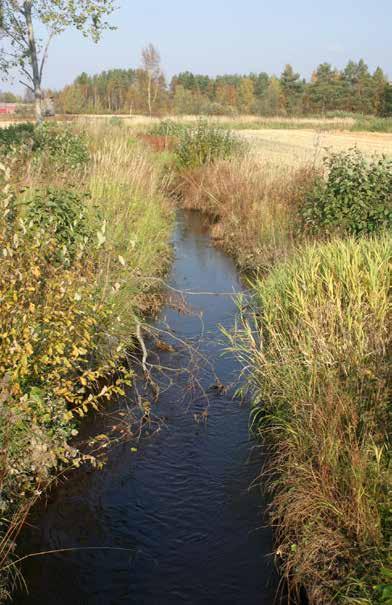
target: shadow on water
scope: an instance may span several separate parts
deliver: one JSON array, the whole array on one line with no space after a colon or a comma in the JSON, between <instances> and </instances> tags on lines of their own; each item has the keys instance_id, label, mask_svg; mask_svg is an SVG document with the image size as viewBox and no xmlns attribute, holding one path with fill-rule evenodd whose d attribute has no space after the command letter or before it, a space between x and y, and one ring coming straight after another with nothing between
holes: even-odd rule
<instances>
[{"instance_id":1,"label":"shadow on water","mask_svg":"<svg viewBox=\"0 0 392 605\"><path fill-rule=\"evenodd\" d=\"M185 314L171 306L166 307L154 325L155 329L171 329L162 338L173 342L176 353L160 352L160 362L173 370L189 367L190 349L182 344L186 341L196 350L198 389L190 389L188 372L174 373L169 370L159 378L162 390L156 412L166 417L166 425L159 433L144 441L136 454L128 443L110 452L108 462L103 471L77 473L57 488L32 529L26 530L24 537L24 552L74 547L81 550L30 559L22 570L31 592L15 597L14 604L23 605L117 605L133 603L141 605L218 604L272 605L277 582L271 556L272 547L271 531L263 527L261 496L258 489L248 490L260 470L261 454L248 437L248 409L232 398L232 392L222 393L210 388L216 381L216 374L224 385L233 384L238 380L239 368L234 358L222 355L223 345L219 325L232 326L235 314L235 305L231 296L220 294L242 291L234 263L213 246L198 214L180 212L174 237L175 257L169 284L176 289L201 293L184 296L193 310ZM197 423L194 416L208 409L207 423ZM129 550L82 550L88 547L115 547ZM171 375L169 388L164 387Z\"/></svg>"}]
</instances>

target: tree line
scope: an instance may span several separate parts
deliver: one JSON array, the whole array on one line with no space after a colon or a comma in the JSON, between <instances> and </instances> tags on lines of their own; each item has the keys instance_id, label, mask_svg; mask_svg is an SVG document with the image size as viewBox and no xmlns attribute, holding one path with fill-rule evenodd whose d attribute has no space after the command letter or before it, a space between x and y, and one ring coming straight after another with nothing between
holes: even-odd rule
<instances>
[{"instance_id":1,"label":"tree line","mask_svg":"<svg viewBox=\"0 0 392 605\"><path fill-rule=\"evenodd\" d=\"M392 86L380 66L372 74L363 59L357 62L349 61L341 71L326 63L320 64L314 71L309 81L301 77L290 64L286 65L280 76L270 75L264 72L243 75L231 74L213 77L186 72L178 73L168 83L161 68L159 52L150 44L143 50L141 67L131 69L112 69L95 75L81 74L69 85L55 95L58 111L66 113L136 113L160 115L167 113L221 115L250 114L271 116L324 114L328 112L339 111L386 116L392 114Z\"/></svg>"}]
</instances>

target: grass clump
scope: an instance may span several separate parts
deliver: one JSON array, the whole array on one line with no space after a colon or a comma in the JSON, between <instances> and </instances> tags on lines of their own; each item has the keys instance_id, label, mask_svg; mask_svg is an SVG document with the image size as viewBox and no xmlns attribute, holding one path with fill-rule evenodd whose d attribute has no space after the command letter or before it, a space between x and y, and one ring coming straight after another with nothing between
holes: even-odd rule
<instances>
[{"instance_id":1,"label":"grass clump","mask_svg":"<svg viewBox=\"0 0 392 605\"><path fill-rule=\"evenodd\" d=\"M114 307L116 315L122 319L112 326L118 337L130 341L133 337L137 316L155 312L159 306L159 278L167 269L170 259L169 241L172 223L172 215L162 192L165 187L161 170L153 155L131 138L125 129L108 130L99 127L90 133L92 144L92 160L88 171L87 188L89 195L87 199L90 214L97 223L97 244L99 248L97 263L97 280L103 296Z\"/></svg>"},{"instance_id":2,"label":"grass clump","mask_svg":"<svg viewBox=\"0 0 392 605\"><path fill-rule=\"evenodd\" d=\"M306 197L301 212L304 228L314 235L346 234L355 235L371 234L382 229L392 228L392 161L382 156L368 160L359 150L354 149L348 152L332 153L324 159L325 177L320 176L314 188Z\"/></svg>"},{"instance_id":3,"label":"grass clump","mask_svg":"<svg viewBox=\"0 0 392 605\"><path fill-rule=\"evenodd\" d=\"M244 316L244 329L233 338L234 347L248 369L248 386L253 394L252 427L268 449L270 458L263 472L272 497L271 522L276 528L278 560L294 599L305 586L310 604L318 605L386 602L381 597L386 585L383 569L387 568L391 534L391 463L389 445L391 421L391 304L390 300L392 245L392 236L386 233L377 239L339 240L307 246L288 262L277 266L265 280L258 279L253 286L256 309L253 321Z\"/></svg>"}]
</instances>

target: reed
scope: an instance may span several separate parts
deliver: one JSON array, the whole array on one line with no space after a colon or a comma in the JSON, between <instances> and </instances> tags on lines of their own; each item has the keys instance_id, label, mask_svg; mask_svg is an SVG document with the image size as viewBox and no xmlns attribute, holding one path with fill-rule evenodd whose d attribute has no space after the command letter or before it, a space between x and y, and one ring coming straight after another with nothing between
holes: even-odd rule
<instances>
[{"instance_id":1,"label":"reed","mask_svg":"<svg viewBox=\"0 0 392 605\"><path fill-rule=\"evenodd\" d=\"M390 299L392 244L391 234L386 234L372 239L334 240L326 244L312 244L303 249L288 262L278 265L266 279L258 279L253 283L254 313L242 315L242 324L231 338L231 344L247 371L247 387L252 394L253 408L251 419L252 429L261 439L270 454L262 475L271 495L271 522L276 528L276 556L294 601L299 597L301 587L305 587L310 605L381 603L382 575L390 563L390 498L392 486L389 443L391 420L391 303Z\"/></svg>"}]
</instances>

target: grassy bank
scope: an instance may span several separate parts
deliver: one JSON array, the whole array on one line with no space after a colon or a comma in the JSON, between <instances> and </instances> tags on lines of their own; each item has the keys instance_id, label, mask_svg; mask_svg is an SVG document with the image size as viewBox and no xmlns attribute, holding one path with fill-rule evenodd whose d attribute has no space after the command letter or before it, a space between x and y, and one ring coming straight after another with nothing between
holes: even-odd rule
<instances>
[{"instance_id":1,"label":"grassy bank","mask_svg":"<svg viewBox=\"0 0 392 605\"><path fill-rule=\"evenodd\" d=\"M309 187L313 184L316 172L313 166L288 170L269 162L260 165L249 153L242 157L219 161L181 173L177 179L177 188L184 207L203 211L210 219L212 237L234 258L242 270L251 272L265 270L290 254L296 244L298 234L295 229L298 204Z\"/></svg>"},{"instance_id":2,"label":"grassy bank","mask_svg":"<svg viewBox=\"0 0 392 605\"><path fill-rule=\"evenodd\" d=\"M283 572L294 600L305 586L310 603L382 603L381 592L373 587L387 582L382 570L387 567L391 533L391 483L389 438L392 419L390 415L391 313L390 293L391 281L392 237L386 235L376 239L338 239L326 244L310 245L287 262L277 266L266 279L257 279L253 285L255 311L252 319L244 316L243 327L233 342L248 370L248 384L253 396L252 428L261 438L268 451L268 462L262 473L271 496L271 523L275 526L278 563Z\"/></svg>"},{"instance_id":3,"label":"grassy bank","mask_svg":"<svg viewBox=\"0 0 392 605\"><path fill-rule=\"evenodd\" d=\"M329 154L321 168L312 164L288 171L270 162L257 163L247 151L233 146L224 158L212 150L205 161L189 165L181 163L172 140L171 149L176 175L176 191L183 206L204 211L214 237L251 277L252 304L244 309L236 333L227 335L233 352L241 358L253 402L251 426L268 451L268 462L261 475L270 493L270 522L275 527L277 563L288 586L291 602L300 602L300 591L305 588L310 605L391 603L391 461L390 457L391 335L392 167L389 160L379 157L370 160L357 151ZM209 137L204 132L203 146ZM176 131L169 136L180 138Z\"/></svg>"},{"instance_id":4,"label":"grassy bank","mask_svg":"<svg viewBox=\"0 0 392 605\"><path fill-rule=\"evenodd\" d=\"M147 153L124 130L106 127L82 132L54 125L38 128L22 126L1 133L0 237L2 254L0 332L1 336L0 359L0 436L1 446L0 469L0 592L3 599L17 577L13 562L16 538L30 508L56 477L81 464L99 465L99 460L72 447L71 441L78 431L78 422L90 410L98 410L112 397L123 394L132 377L132 368L126 363L139 317L157 308L159 296L156 280L165 270L170 257L168 242L172 218L161 191L161 174Z\"/></svg>"}]
</instances>

